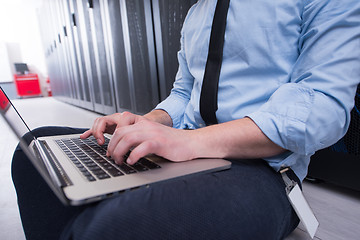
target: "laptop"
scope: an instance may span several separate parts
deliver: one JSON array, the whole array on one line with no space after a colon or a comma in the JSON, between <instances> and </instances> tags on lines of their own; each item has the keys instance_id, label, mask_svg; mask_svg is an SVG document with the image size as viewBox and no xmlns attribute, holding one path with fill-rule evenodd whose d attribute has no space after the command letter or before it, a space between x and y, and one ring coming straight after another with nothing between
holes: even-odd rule
<instances>
[{"instance_id":1,"label":"laptop","mask_svg":"<svg viewBox=\"0 0 360 240\"><path fill-rule=\"evenodd\" d=\"M94 137L83 140L79 138L80 134L66 135L36 138L33 135L33 139L29 147L22 138L23 134L31 131L24 120L0 86L0 110L1 114L19 140L19 144L34 166L55 194L63 204L76 206L97 201L121 194L126 194L126 192L158 182L194 174L218 171L231 168L231 162L223 159L202 159L176 163L154 155L147 156L139 160L139 162L132 166L125 163L121 165L117 165L112 159L105 156L107 144L112 136L105 134L106 140L105 145L98 145Z\"/></svg>"}]
</instances>

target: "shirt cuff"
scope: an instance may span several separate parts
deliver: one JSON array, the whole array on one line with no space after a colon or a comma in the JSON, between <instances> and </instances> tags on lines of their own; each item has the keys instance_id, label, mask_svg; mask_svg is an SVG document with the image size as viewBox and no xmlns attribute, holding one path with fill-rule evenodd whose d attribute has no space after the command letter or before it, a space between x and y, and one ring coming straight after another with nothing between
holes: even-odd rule
<instances>
[{"instance_id":1,"label":"shirt cuff","mask_svg":"<svg viewBox=\"0 0 360 240\"><path fill-rule=\"evenodd\" d=\"M170 96L156 106L155 109L159 109L167 112L171 118L172 119L173 127L176 128L180 128L181 124L183 120L185 110L186 106L187 103L184 101L171 95Z\"/></svg>"},{"instance_id":2,"label":"shirt cuff","mask_svg":"<svg viewBox=\"0 0 360 240\"><path fill-rule=\"evenodd\" d=\"M273 95L259 110L248 115L269 139L283 148L299 154L309 154L309 151L313 152L312 146L307 146L306 130L306 126L311 110L313 99L313 90L301 87L295 84L286 84L277 90Z\"/></svg>"}]
</instances>

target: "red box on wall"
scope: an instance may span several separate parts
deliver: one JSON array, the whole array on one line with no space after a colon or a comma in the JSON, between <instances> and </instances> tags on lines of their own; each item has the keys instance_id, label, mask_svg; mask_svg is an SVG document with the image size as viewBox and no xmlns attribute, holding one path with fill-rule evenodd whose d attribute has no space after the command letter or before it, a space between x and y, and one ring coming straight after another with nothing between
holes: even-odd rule
<instances>
[{"instance_id":1,"label":"red box on wall","mask_svg":"<svg viewBox=\"0 0 360 240\"><path fill-rule=\"evenodd\" d=\"M27 74L21 75L15 74L14 77L16 87L18 95L21 97L30 96L37 96L41 95L41 93L38 75L36 74Z\"/></svg>"}]
</instances>

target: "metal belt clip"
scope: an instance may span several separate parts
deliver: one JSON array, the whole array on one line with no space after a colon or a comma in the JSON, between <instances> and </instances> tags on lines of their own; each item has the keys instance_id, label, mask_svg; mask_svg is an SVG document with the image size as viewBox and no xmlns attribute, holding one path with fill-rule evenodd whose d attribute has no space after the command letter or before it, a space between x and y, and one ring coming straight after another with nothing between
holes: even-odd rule
<instances>
[{"instance_id":1,"label":"metal belt clip","mask_svg":"<svg viewBox=\"0 0 360 240\"><path fill-rule=\"evenodd\" d=\"M297 185L297 182L295 181L290 179L286 173L289 169L288 167L286 168L284 168L280 170L281 175L284 181L286 186L286 190L287 194L289 194L293 188Z\"/></svg>"}]
</instances>

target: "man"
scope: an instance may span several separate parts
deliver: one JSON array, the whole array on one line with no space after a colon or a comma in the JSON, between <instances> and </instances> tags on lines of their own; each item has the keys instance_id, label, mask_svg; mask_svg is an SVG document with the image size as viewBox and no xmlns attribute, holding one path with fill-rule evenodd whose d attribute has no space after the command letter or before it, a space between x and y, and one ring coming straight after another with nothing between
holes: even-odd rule
<instances>
[{"instance_id":1,"label":"man","mask_svg":"<svg viewBox=\"0 0 360 240\"><path fill-rule=\"evenodd\" d=\"M222 64L218 86L218 109L216 113L218 124L206 126L199 105L208 50L212 22L217 0L201 0L189 10L182 29L181 48L178 54L179 68L171 95L151 112L143 116L125 112L103 117L96 120L92 128L84 133L82 139L94 135L100 144L104 143L103 133L113 133L107 152L120 165L124 160L133 165L140 157L153 153L173 161L185 161L197 158L230 158L233 164L231 170L154 184L147 189L140 189L100 203L75 209L65 209L70 213L57 222L60 233L68 220L73 218L62 233L62 238L85 239L143 238L160 239L283 239L296 227L298 220L286 196L284 183L278 171L282 167L291 167L290 177L300 183L306 175L310 157L317 150L332 145L345 134L350 122L350 112L353 106L355 91L360 79L360 4L358 0L279 1L242 1L232 0L228 11ZM26 181L16 180L16 171L22 172L15 153L13 169L15 186ZM122 158L132 147L132 152L127 159ZM57 213L65 210L56 205ZM26 207L24 202L21 211L26 211ZM31 232L31 228L24 227L26 232ZM37 200L46 198L43 193ZM38 234L50 234L48 230ZM19 196L25 190L18 190ZM48 213L45 219L51 219Z\"/></svg>"}]
</instances>

